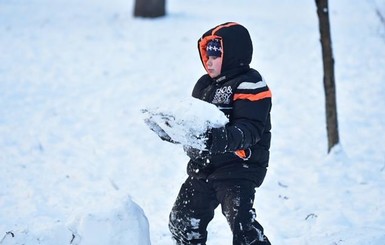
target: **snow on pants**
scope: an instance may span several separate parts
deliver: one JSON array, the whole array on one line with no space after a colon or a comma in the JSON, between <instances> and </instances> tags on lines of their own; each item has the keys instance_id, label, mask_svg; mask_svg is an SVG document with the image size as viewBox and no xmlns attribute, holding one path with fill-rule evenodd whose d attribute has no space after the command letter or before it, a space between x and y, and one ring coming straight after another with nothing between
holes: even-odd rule
<instances>
[{"instance_id":1,"label":"snow on pants","mask_svg":"<svg viewBox=\"0 0 385 245\"><path fill-rule=\"evenodd\" d=\"M228 222L233 233L233 245L270 244L261 242L264 239L263 228L255 219L256 215L253 206L255 190L256 185L252 181L240 179L218 180L211 180L207 181L189 177L183 184L170 214L169 227L176 244L181 245L194 244L205 245L207 238L207 230L208 223L214 218L214 211L217 206L221 204L222 211Z\"/></svg>"}]
</instances>

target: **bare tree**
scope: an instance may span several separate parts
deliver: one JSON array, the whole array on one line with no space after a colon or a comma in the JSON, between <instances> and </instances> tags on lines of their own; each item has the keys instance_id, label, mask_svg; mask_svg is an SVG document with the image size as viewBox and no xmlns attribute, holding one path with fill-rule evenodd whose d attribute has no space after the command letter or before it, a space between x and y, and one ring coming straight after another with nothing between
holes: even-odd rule
<instances>
[{"instance_id":1,"label":"bare tree","mask_svg":"<svg viewBox=\"0 0 385 245\"><path fill-rule=\"evenodd\" d=\"M145 17L152 18L164 16L166 15L166 0L135 0L134 15L136 17Z\"/></svg>"},{"instance_id":2,"label":"bare tree","mask_svg":"<svg viewBox=\"0 0 385 245\"><path fill-rule=\"evenodd\" d=\"M379 19L380 23L383 26L379 27L379 35L383 38L385 39L385 6L384 2L383 4L377 4L377 2L379 2L381 3L381 1L371 1L372 5L373 4L376 14Z\"/></svg>"},{"instance_id":3,"label":"bare tree","mask_svg":"<svg viewBox=\"0 0 385 245\"><path fill-rule=\"evenodd\" d=\"M332 49L332 44L330 30L329 12L328 5L328 0L315 0L317 7L317 12L319 20L320 39L322 50L323 66L323 70L324 74L323 79L325 95L326 117L327 130L328 142L328 153L333 147L339 143L339 136L337 115L336 96L335 82L334 69L334 61Z\"/></svg>"},{"instance_id":4,"label":"bare tree","mask_svg":"<svg viewBox=\"0 0 385 245\"><path fill-rule=\"evenodd\" d=\"M383 5L382 11L377 5L375 8L376 9L376 13L379 19L383 26L384 28L385 26L385 9Z\"/></svg>"},{"instance_id":5,"label":"bare tree","mask_svg":"<svg viewBox=\"0 0 385 245\"><path fill-rule=\"evenodd\" d=\"M377 15L384 26L385 26L385 17L384 16L378 8L376 10Z\"/></svg>"}]
</instances>

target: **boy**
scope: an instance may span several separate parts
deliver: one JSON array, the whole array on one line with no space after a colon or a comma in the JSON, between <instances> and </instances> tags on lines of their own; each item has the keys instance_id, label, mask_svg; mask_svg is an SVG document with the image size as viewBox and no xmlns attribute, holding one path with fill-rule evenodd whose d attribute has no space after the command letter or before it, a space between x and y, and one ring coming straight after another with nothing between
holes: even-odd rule
<instances>
[{"instance_id":1,"label":"boy","mask_svg":"<svg viewBox=\"0 0 385 245\"><path fill-rule=\"evenodd\" d=\"M189 176L183 184L170 214L169 228L177 245L194 244L206 245L207 235L207 226L214 216L214 210L221 203L222 212L225 216L233 233L233 245L267 245L271 244L263 232L263 228L255 219L256 215L253 207L255 188L261 185L265 177L268 165L271 134L270 112L271 108L271 92L260 74L255 70L249 67L252 57L252 44L250 36L246 28L239 24L233 22L229 22L216 26L205 33L198 41L198 49L202 63L207 72L197 82L192 92L192 96L216 105L229 119L229 123L221 128L214 128L205 133L207 151L200 151L193 149L185 149L190 159L187 170Z\"/></svg>"}]
</instances>

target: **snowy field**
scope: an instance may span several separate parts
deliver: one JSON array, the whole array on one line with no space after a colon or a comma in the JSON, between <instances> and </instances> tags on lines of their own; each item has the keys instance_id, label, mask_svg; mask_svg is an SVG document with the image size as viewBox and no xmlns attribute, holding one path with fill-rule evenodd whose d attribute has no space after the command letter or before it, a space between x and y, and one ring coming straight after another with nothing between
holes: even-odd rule
<instances>
[{"instance_id":1,"label":"snowy field","mask_svg":"<svg viewBox=\"0 0 385 245\"><path fill-rule=\"evenodd\" d=\"M385 245L385 28L376 14L376 6L385 12L385 0L329 1L337 88L338 114L341 144L328 155L326 134L321 52L315 3L311 0L241 0L237 1L167 0L168 17L152 20L132 18L134 0L0 0L0 244L93 245L147 245L172 245L168 228L168 215L181 184L186 177L185 167L188 160L180 146L162 142L142 122L141 108L163 104L180 106L176 101L189 97L194 84L204 71L199 59L196 42L202 33L215 25L229 21L239 22L249 28L254 44L253 66L263 74L273 92L272 131L273 135L270 166L265 182L257 191L255 206L259 219L273 245ZM209 245L231 244L231 233L219 209L209 228Z\"/></svg>"}]
</instances>

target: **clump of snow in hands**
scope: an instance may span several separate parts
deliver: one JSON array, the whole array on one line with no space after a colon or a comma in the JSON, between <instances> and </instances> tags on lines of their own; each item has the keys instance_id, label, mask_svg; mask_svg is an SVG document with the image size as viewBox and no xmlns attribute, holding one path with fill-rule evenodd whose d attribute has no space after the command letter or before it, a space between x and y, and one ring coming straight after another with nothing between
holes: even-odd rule
<instances>
[{"instance_id":1,"label":"clump of snow in hands","mask_svg":"<svg viewBox=\"0 0 385 245\"><path fill-rule=\"evenodd\" d=\"M191 147L202 150L205 148L205 138L201 137L205 132L211 128L216 128L224 126L228 122L228 118L215 105L193 98L185 98L187 99L171 100L166 100L166 102L159 106L153 107L148 107L143 110L146 121L149 119L158 124L174 141L178 142L182 145Z\"/></svg>"}]
</instances>

